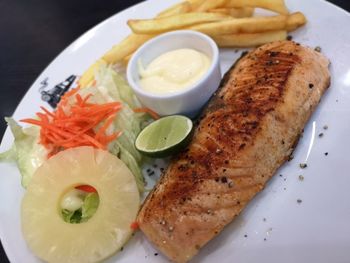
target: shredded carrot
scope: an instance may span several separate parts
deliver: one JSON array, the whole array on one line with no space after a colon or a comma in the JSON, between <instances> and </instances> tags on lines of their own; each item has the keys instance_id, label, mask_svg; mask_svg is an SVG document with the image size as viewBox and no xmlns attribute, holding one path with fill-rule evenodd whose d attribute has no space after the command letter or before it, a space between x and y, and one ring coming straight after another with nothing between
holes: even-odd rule
<instances>
[{"instance_id":1,"label":"shredded carrot","mask_svg":"<svg viewBox=\"0 0 350 263\"><path fill-rule=\"evenodd\" d=\"M141 107L143 108L136 108L135 107L134 112L139 113L146 113L148 114L155 120L159 119L160 117L157 113L150 109L145 107Z\"/></svg>"},{"instance_id":2,"label":"shredded carrot","mask_svg":"<svg viewBox=\"0 0 350 263\"><path fill-rule=\"evenodd\" d=\"M89 94L84 98L83 103L86 104L87 104L87 100L93 95L91 94ZM90 104L89 103L89 105L90 105Z\"/></svg>"},{"instance_id":3,"label":"shredded carrot","mask_svg":"<svg viewBox=\"0 0 350 263\"><path fill-rule=\"evenodd\" d=\"M135 231L139 229L139 227L138 222L135 221L130 224L130 228Z\"/></svg>"},{"instance_id":4,"label":"shredded carrot","mask_svg":"<svg viewBox=\"0 0 350 263\"><path fill-rule=\"evenodd\" d=\"M80 94L76 94L76 98L77 102L78 105L82 105L83 101L82 96L81 98Z\"/></svg>"},{"instance_id":5,"label":"shredded carrot","mask_svg":"<svg viewBox=\"0 0 350 263\"><path fill-rule=\"evenodd\" d=\"M113 114L108 117L103 125L98 131L96 135L96 139L98 139L105 134L105 133L107 129L111 124L115 118L116 116Z\"/></svg>"},{"instance_id":6,"label":"shredded carrot","mask_svg":"<svg viewBox=\"0 0 350 263\"><path fill-rule=\"evenodd\" d=\"M75 88L73 89L72 89L64 94L61 98L60 103L62 105L66 105L69 98L71 97L79 91L79 88Z\"/></svg>"},{"instance_id":7,"label":"shredded carrot","mask_svg":"<svg viewBox=\"0 0 350 263\"><path fill-rule=\"evenodd\" d=\"M92 94L83 97L77 93L79 89L73 89L65 94L58 105L56 111L52 112L43 107L40 108L44 111L36 114L39 119L24 119L20 121L35 125L40 126L40 144L44 145L49 151L48 158L62 150L80 146L91 146L102 149L106 149L108 144L119 137L122 133L120 131L111 134L107 134L108 128L112 125L113 121L116 117L117 112L122 108L121 102L116 102L101 104L87 103ZM73 95L75 100L69 106L68 101Z\"/></svg>"},{"instance_id":8,"label":"shredded carrot","mask_svg":"<svg viewBox=\"0 0 350 263\"><path fill-rule=\"evenodd\" d=\"M40 107L48 116L53 117L54 117L54 114L53 114L46 109L46 108L42 106Z\"/></svg>"},{"instance_id":9,"label":"shredded carrot","mask_svg":"<svg viewBox=\"0 0 350 263\"><path fill-rule=\"evenodd\" d=\"M93 187L89 185L82 185L75 187L76 189L81 190L85 192L92 193L97 193L97 190Z\"/></svg>"}]
</instances>

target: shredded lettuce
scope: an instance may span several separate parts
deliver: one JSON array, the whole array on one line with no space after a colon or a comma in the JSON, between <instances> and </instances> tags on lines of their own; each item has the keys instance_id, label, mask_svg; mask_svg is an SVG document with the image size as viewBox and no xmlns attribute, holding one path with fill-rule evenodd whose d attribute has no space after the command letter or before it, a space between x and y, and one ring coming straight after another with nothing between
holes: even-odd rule
<instances>
[{"instance_id":1,"label":"shredded lettuce","mask_svg":"<svg viewBox=\"0 0 350 263\"><path fill-rule=\"evenodd\" d=\"M46 159L48 152L43 146L38 143L39 139L39 128L32 126L27 128L23 128L19 125L11 118L5 118L6 121L12 132L15 139L12 148L6 152L0 154L0 161L16 161L22 176L21 183L24 188L26 188L30 181L34 172Z\"/></svg>"},{"instance_id":2,"label":"shredded lettuce","mask_svg":"<svg viewBox=\"0 0 350 263\"><path fill-rule=\"evenodd\" d=\"M82 214L81 209L75 211L71 211L64 209L62 211L62 216L64 221L68 223L76 224L81 222L81 220Z\"/></svg>"},{"instance_id":3,"label":"shredded lettuce","mask_svg":"<svg viewBox=\"0 0 350 263\"><path fill-rule=\"evenodd\" d=\"M88 193L83 196L83 202L82 206L78 209L73 211L71 211L67 209L62 209L62 214L61 212L64 221L68 223L76 224L85 222L87 221L94 215L98 208L99 204L99 197L97 193Z\"/></svg>"},{"instance_id":4,"label":"shredded lettuce","mask_svg":"<svg viewBox=\"0 0 350 263\"><path fill-rule=\"evenodd\" d=\"M86 195L82 208L82 216L81 214L82 221L86 221L94 215L97 210L99 203L99 197L97 193L90 193Z\"/></svg>"},{"instance_id":5,"label":"shredded lettuce","mask_svg":"<svg viewBox=\"0 0 350 263\"><path fill-rule=\"evenodd\" d=\"M17 157L16 150L16 149L14 145L12 145L12 147L8 150L2 153L0 153L0 162L9 162L16 161L16 155Z\"/></svg>"},{"instance_id":6,"label":"shredded lettuce","mask_svg":"<svg viewBox=\"0 0 350 263\"><path fill-rule=\"evenodd\" d=\"M135 177L140 192L144 192L144 180L141 169L142 164L145 160L135 147L134 143L138 134L149 120L148 114L136 113L132 110L141 106L135 95L123 76L119 75L111 66L101 65L95 74L96 84L79 90L79 94L83 96L92 94L89 101L93 103L102 104L104 103L118 101L122 103L122 108L118 113L113 123L109 128L107 132L112 133L118 131L123 132L119 138L108 145L108 150L113 154L120 158L128 167ZM5 118L15 138L14 146L5 153L0 154L0 161L16 160L22 176L22 186L26 188L30 181L34 172L47 158L48 152L45 147L39 144L40 128L33 126L24 129L11 118ZM68 221L74 221L78 215L68 211L65 215ZM73 96L70 100L73 103L75 99Z\"/></svg>"},{"instance_id":7,"label":"shredded lettuce","mask_svg":"<svg viewBox=\"0 0 350 263\"><path fill-rule=\"evenodd\" d=\"M91 102L96 103L103 103L115 101L120 101L123 105L112 125L111 132L116 131L122 131L122 135L108 146L108 150L122 160L128 167L134 175L140 191L144 191L144 180L141 169L142 164L144 160L142 156L135 147L134 143L137 136L149 119L145 114L136 113L132 110L141 106L140 102L137 99L132 90L125 80L125 79L109 66L101 65L95 76L96 81L96 85L92 87L87 87L79 91L80 95L94 94L91 98Z\"/></svg>"}]
</instances>

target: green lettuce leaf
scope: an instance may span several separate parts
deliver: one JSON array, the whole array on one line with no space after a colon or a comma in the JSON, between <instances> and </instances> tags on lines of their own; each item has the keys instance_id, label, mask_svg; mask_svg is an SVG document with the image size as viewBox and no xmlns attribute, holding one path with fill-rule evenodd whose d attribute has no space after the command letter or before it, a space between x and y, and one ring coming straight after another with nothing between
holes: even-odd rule
<instances>
[{"instance_id":1,"label":"green lettuce leaf","mask_svg":"<svg viewBox=\"0 0 350 263\"><path fill-rule=\"evenodd\" d=\"M11 148L8 150L2 153L0 153L0 162L7 162L16 161L16 155L17 157L16 150L14 143Z\"/></svg>"},{"instance_id":2,"label":"green lettuce leaf","mask_svg":"<svg viewBox=\"0 0 350 263\"><path fill-rule=\"evenodd\" d=\"M70 223L71 223L71 219L73 215L76 212L74 211L70 211L66 209L63 209L62 212L62 216L65 222Z\"/></svg>"},{"instance_id":3,"label":"green lettuce leaf","mask_svg":"<svg viewBox=\"0 0 350 263\"><path fill-rule=\"evenodd\" d=\"M98 207L99 203L99 197L97 193L90 193L86 195L81 211L82 211L82 213L81 217L83 222L84 222L91 218L95 213Z\"/></svg>"},{"instance_id":4,"label":"green lettuce leaf","mask_svg":"<svg viewBox=\"0 0 350 263\"><path fill-rule=\"evenodd\" d=\"M12 148L6 152L0 155L0 161L16 161L23 179L21 181L23 187L26 188L30 181L34 172L47 158L48 151L43 146L38 143L39 139L39 128L32 126L28 128L23 128L19 125L11 118L5 118L6 121L12 132L15 139Z\"/></svg>"},{"instance_id":5,"label":"green lettuce leaf","mask_svg":"<svg viewBox=\"0 0 350 263\"><path fill-rule=\"evenodd\" d=\"M66 209L62 209L62 217L65 222L75 224L82 223L87 221L94 215L97 210L99 203L99 197L97 193L89 193L85 195L82 207L74 211L71 211Z\"/></svg>"},{"instance_id":6,"label":"green lettuce leaf","mask_svg":"<svg viewBox=\"0 0 350 263\"><path fill-rule=\"evenodd\" d=\"M62 211L62 216L64 221L68 223L75 224L81 223L82 221L82 210L80 209L75 211L71 211L64 209Z\"/></svg>"}]
</instances>

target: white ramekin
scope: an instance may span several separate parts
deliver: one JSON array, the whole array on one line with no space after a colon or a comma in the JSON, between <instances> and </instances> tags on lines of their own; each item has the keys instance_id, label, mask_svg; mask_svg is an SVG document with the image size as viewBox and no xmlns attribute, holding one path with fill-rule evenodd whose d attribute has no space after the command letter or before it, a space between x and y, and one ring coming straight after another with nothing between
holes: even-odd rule
<instances>
[{"instance_id":1,"label":"white ramekin","mask_svg":"<svg viewBox=\"0 0 350 263\"><path fill-rule=\"evenodd\" d=\"M181 114L186 115L191 117L195 116L202 107L209 99L218 87L221 79L221 75L219 59L219 51L215 42L208 36L194 31L186 30L180 30L163 34L152 39L140 47L133 55L128 63L127 72L127 79L136 95L143 105L163 116L166 115ZM183 90L167 94L156 94L146 91L140 87L139 82L140 78L138 68L138 62L141 58L142 63L146 66L153 60L163 53L180 48L190 48L205 53L211 60L211 64L208 70L198 82L191 86Z\"/></svg>"}]
</instances>

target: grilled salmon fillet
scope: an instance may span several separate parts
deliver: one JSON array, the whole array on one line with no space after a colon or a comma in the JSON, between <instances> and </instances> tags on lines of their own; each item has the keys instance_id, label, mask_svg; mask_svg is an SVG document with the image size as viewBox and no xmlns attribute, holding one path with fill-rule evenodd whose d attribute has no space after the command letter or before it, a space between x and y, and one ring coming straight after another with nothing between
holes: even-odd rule
<instances>
[{"instance_id":1,"label":"grilled salmon fillet","mask_svg":"<svg viewBox=\"0 0 350 263\"><path fill-rule=\"evenodd\" d=\"M330 75L328 69L329 61L320 53L291 41L280 41L264 45L250 52L243 57L226 73L219 88L200 117L191 143L185 150L173 159L160 181L149 195L139 213L137 220L140 228L150 241L171 260L177 262L187 262L209 241L237 216L252 198L263 189L266 183L280 166L289 158L307 121L330 83Z\"/></svg>"}]
</instances>

